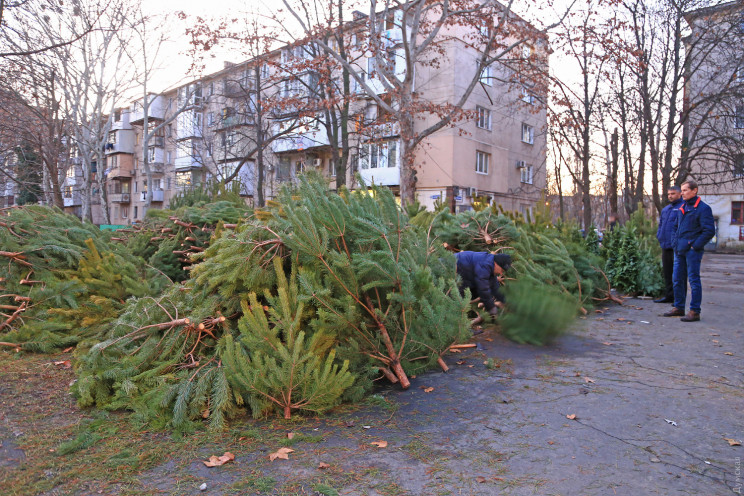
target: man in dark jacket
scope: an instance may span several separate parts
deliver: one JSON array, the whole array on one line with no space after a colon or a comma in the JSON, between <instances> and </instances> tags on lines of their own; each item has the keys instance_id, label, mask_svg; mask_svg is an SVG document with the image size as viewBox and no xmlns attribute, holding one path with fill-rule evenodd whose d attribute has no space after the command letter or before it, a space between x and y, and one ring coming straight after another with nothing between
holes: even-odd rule
<instances>
[{"instance_id":1,"label":"man in dark jacket","mask_svg":"<svg viewBox=\"0 0 744 496\"><path fill-rule=\"evenodd\" d=\"M671 186L667 192L667 196L669 203L662 210L660 215L657 236L662 252L662 258L663 274L666 286L664 295L660 298L653 301L657 303L674 303L673 275L674 257L674 252L672 244L672 238L677 224L676 217L679 213L679 209L683 202L681 195L681 188L678 186Z\"/></svg>"},{"instance_id":2,"label":"man in dark jacket","mask_svg":"<svg viewBox=\"0 0 744 496\"><path fill-rule=\"evenodd\" d=\"M463 251L456 254L457 266L457 272L461 279L460 288L462 294L466 289L470 289L473 298L479 298L488 312L494 317L498 312L496 301L503 301L503 296L499 290L500 284L499 278L511 267L511 256L504 254L493 254L486 252Z\"/></svg>"},{"instance_id":3,"label":"man in dark jacket","mask_svg":"<svg viewBox=\"0 0 744 496\"><path fill-rule=\"evenodd\" d=\"M675 254L673 274L674 292L674 308L663 316L682 316L681 321L686 322L700 321L702 294L702 287L700 277L700 267L705 245L715 236L715 224L711 208L697 196L698 186L695 181L689 180L681 185L681 193L684 201L680 208L676 220L676 227L672 239L672 244ZM688 278L690 284L691 292L690 311L685 316L685 306Z\"/></svg>"}]
</instances>

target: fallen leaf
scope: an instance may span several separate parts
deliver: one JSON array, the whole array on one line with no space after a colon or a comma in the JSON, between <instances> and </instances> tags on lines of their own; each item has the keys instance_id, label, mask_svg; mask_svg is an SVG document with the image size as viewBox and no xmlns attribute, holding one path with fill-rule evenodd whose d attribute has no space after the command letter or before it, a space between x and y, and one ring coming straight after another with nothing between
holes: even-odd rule
<instances>
[{"instance_id":1,"label":"fallen leaf","mask_svg":"<svg viewBox=\"0 0 744 496\"><path fill-rule=\"evenodd\" d=\"M320 462L318 466L319 469L326 469L330 467L330 465L329 464L324 462Z\"/></svg>"},{"instance_id":2,"label":"fallen leaf","mask_svg":"<svg viewBox=\"0 0 744 496\"><path fill-rule=\"evenodd\" d=\"M599 314L603 314L605 312L602 310L595 310L595 313Z\"/></svg>"},{"instance_id":3,"label":"fallen leaf","mask_svg":"<svg viewBox=\"0 0 744 496\"><path fill-rule=\"evenodd\" d=\"M713 339L712 342L715 343L719 343L719 341L715 339Z\"/></svg>"},{"instance_id":4,"label":"fallen leaf","mask_svg":"<svg viewBox=\"0 0 744 496\"><path fill-rule=\"evenodd\" d=\"M472 368L475 366L473 365L467 365L468 368Z\"/></svg>"},{"instance_id":5,"label":"fallen leaf","mask_svg":"<svg viewBox=\"0 0 744 496\"><path fill-rule=\"evenodd\" d=\"M609 342L604 342L601 344L608 346L613 345L613 343Z\"/></svg>"},{"instance_id":6,"label":"fallen leaf","mask_svg":"<svg viewBox=\"0 0 744 496\"><path fill-rule=\"evenodd\" d=\"M462 365L466 363L465 360L459 360L456 362L458 365Z\"/></svg>"},{"instance_id":7,"label":"fallen leaf","mask_svg":"<svg viewBox=\"0 0 744 496\"><path fill-rule=\"evenodd\" d=\"M229 452L225 452L222 456L218 457L214 455L210 457L208 461L203 461L206 467L211 467L220 466L226 463L235 459L235 455Z\"/></svg>"},{"instance_id":8,"label":"fallen leaf","mask_svg":"<svg viewBox=\"0 0 744 496\"><path fill-rule=\"evenodd\" d=\"M724 352L724 355L733 356L733 353L731 352Z\"/></svg>"},{"instance_id":9,"label":"fallen leaf","mask_svg":"<svg viewBox=\"0 0 744 496\"><path fill-rule=\"evenodd\" d=\"M494 341L493 340L493 338L486 338L483 340L490 342Z\"/></svg>"},{"instance_id":10,"label":"fallen leaf","mask_svg":"<svg viewBox=\"0 0 744 496\"><path fill-rule=\"evenodd\" d=\"M486 478L482 476L479 476L475 478L478 483L485 483L487 479Z\"/></svg>"},{"instance_id":11,"label":"fallen leaf","mask_svg":"<svg viewBox=\"0 0 744 496\"><path fill-rule=\"evenodd\" d=\"M549 446L550 445L553 445L554 443L554 441L548 441Z\"/></svg>"},{"instance_id":12,"label":"fallen leaf","mask_svg":"<svg viewBox=\"0 0 744 496\"><path fill-rule=\"evenodd\" d=\"M295 433L291 432L288 432L287 435L287 439L291 439L290 440L294 438L295 437Z\"/></svg>"},{"instance_id":13,"label":"fallen leaf","mask_svg":"<svg viewBox=\"0 0 744 496\"><path fill-rule=\"evenodd\" d=\"M595 380L591 378L587 377L584 377L584 381L587 383L595 383Z\"/></svg>"},{"instance_id":14,"label":"fallen leaf","mask_svg":"<svg viewBox=\"0 0 744 496\"><path fill-rule=\"evenodd\" d=\"M741 441L737 441L733 439L728 438L724 438L729 444L731 446L740 446L742 445Z\"/></svg>"},{"instance_id":15,"label":"fallen leaf","mask_svg":"<svg viewBox=\"0 0 744 496\"><path fill-rule=\"evenodd\" d=\"M61 366L61 368L66 369L72 368L71 367L71 361L69 360L66 360L62 361L58 361L52 362L55 364L53 365Z\"/></svg>"},{"instance_id":16,"label":"fallen leaf","mask_svg":"<svg viewBox=\"0 0 744 496\"><path fill-rule=\"evenodd\" d=\"M294 449L284 447L279 449L275 452L274 453L270 453L269 456L270 461L273 461L277 459L283 459L288 460L288 454L294 452Z\"/></svg>"},{"instance_id":17,"label":"fallen leaf","mask_svg":"<svg viewBox=\"0 0 744 496\"><path fill-rule=\"evenodd\" d=\"M433 387L428 387L424 389L425 394L426 393L429 393L433 391L434 391L435 388Z\"/></svg>"},{"instance_id":18,"label":"fallen leaf","mask_svg":"<svg viewBox=\"0 0 744 496\"><path fill-rule=\"evenodd\" d=\"M720 334L716 333L710 333L711 336L720 336Z\"/></svg>"},{"instance_id":19,"label":"fallen leaf","mask_svg":"<svg viewBox=\"0 0 744 496\"><path fill-rule=\"evenodd\" d=\"M620 317L615 320L617 321L624 321L627 319Z\"/></svg>"},{"instance_id":20,"label":"fallen leaf","mask_svg":"<svg viewBox=\"0 0 744 496\"><path fill-rule=\"evenodd\" d=\"M387 447L388 444L387 441L376 441L371 443L371 444L376 446L379 448L383 448Z\"/></svg>"},{"instance_id":21,"label":"fallen leaf","mask_svg":"<svg viewBox=\"0 0 744 496\"><path fill-rule=\"evenodd\" d=\"M569 414L565 416L567 417L566 418L570 420L575 420L577 418L576 414Z\"/></svg>"}]
</instances>

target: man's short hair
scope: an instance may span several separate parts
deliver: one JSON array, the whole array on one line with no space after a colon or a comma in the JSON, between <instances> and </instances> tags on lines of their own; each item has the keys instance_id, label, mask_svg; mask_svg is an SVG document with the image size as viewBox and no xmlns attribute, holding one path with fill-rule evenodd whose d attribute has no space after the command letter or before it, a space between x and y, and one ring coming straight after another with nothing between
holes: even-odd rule
<instances>
[{"instance_id":1,"label":"man's short hair","mask_svg":"<svg viewBox=\"0 0 744 496\"><path fill-rule=\"evenodd\" d=\"M681 192L681 187L679 186L673 185L668 188L668 192L669 191Z\"/></svg>"},{"instance_id":2,"label":"man's short hair","mask_svg":"<svg viewBox=\"0 0 744 496\"><path fill-rule=\"evenodd\" d=\"M698 189L698 183L694 180L690 179L692 180L687 180L681 184L684 185L688 185L688 188L692 190L697 189Z\"/></svg>"},{"instance_id":3,"label":"man's short hair","mask_svg":"<svg viewBox=\"0 0 744 496\"><path fill-rule=\"evenodd\" d=\"M506 254L494 254L494 262L501 267L504 271L508 271L512 263L512 259L510 255Z\"/></svg>"}]
</instances>

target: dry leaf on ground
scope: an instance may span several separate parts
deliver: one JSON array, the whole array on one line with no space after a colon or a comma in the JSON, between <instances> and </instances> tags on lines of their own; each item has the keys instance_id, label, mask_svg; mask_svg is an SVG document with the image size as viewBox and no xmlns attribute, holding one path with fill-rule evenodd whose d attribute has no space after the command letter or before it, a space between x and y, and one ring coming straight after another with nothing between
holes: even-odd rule
<instances>
[{"instance_id":1,"label":"dry leaf on ground","mask_svg":"<svg viewBox=\"0 0 744 496\"><path fill-rule=\"evenodd\" d=\"M288 432L287 435L287 439L291 439L290 440L294 438L295 437L295 433L293 432Z\"/></svg>"},{"instance_id":2,"label":"dry leaf on ground","mask_svg":"<svg viewBox=\"0 0 744 496\"><path fill-rule=\"evenodd\" d=\"M424 392L426 393L430 393L430 392L434 391L434 387L426 387L428 388L424 388Z\"/></svg>"},{"instance_id":3,"label":"dry leaf on ground","mask_svg":"<svg viewBox=\"0 0 744 496\"><path fill-rule=\"evenodd\" d=\"M574 420L578 417L577 416L576 414L570 414L566 415L566 418L570 420Z\"/></svg>"},{"instance_id":4,"label":"dry leaf on ground","mask_svg":"<svg viewBox=\"0 0 744 496\"><path fill-rule=\"evenodd\" d=\"M479 476L475 478L478 483L485 483L487 479L486 478L482 476Z\"/></svg>"},{"instance_id":5,"label":"dry leaf on ground","mask_svg":"<svg viewBox=\"0 0 744 496\"><path fill-rule=\"evenodd\" d=\"M595 380L591 378L587 377L584 377L584 381L587 383L595 383Z\"/></svg>"},{"instance_id":6,"label":"dry leaf on ground","mask_svg":"<svg viewBox=\"0 0 744 496\"><path fill-rule=\"evenodd\" d=\"M65 360L63 361L54 361L53 364L59 366L64 369L68 369L71 368L71 361L69 360Z\"/></svg>"},{"instance_id":7,"label":"dry leaf on ground","mask_svg":"<svg viewBox=\"0 0 744 496\"><path fill-rule=\"evenodd\" d=\"M294 452L294 449L284 447L279 449L275 452L274 453L270 453L269 456L270 461L273 461L277 459L283 459L288 460L288 454Z\"/></svg>"},{"instance_id":8,"label":"dry leaf on ground","mask_svg":"<svg viewBox=\"0 0 744 496\"><path fill-rule=\"evenodd\" d=\"M731 352L724 352L724 355L731 356L733 356L733 353Z\"/></svg>"},{"instance_id":9,"label":"dry leaf on ground","mask_svg":"<svg viewBox=\"0 0 744 496\"><path fill-rule=\"evenodd\" d=\"M203 462L207 467L211 467L220 466L226 463L235 459L235 455L229 452L225 452L222 456L218 457L213 455L208 460Z\"/></svg>"},{"instance_id":10,"label":"dry leaf on ground","mask_svg":"<svg viewBox=\"0 0 744 496\"><path fill-rule=\"evenodd\" d=\"M371 443L371 444L376 446L379 448L383 448L387 447L388 444L387 441L382 441L382 440L380 441L376 441Z\"/></svg>"},{"instance_id":11,"label":"dry leaf on ground","mask_svg":"<svg viewBox=\"0 0 744 496\"><path fill-rule=\"evenodd\" d=\"M329 464L324 462L320 462L318 466L319 469L326 469L330 467L330 465Z\"/></svg>"},{"instance_id":12,"label":"dry leaf on ground","mask_svg":"<svg viewBox=\"0 0 744 496\"><path fill-rule=\"evenodd\" d=\"M730 446L740 446L742 445L741 441L737 441L733 439L728 438L724 438L724 440L728 442Z\"/></svg>"}]
</instances>

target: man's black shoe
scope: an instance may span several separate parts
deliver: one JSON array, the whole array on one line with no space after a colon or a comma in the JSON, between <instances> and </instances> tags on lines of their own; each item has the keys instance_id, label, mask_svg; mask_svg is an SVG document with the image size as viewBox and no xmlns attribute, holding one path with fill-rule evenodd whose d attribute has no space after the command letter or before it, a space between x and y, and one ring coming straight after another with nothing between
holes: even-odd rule
<instances>
[{"instance_id":1,"label":"man's black shoe","mask_svg":"<svg viewBox=\"0 0 744 496\"><path fill-rule=\"evenodd\" d=\"M679 308L674 307L669 311L663 314L662 315L662 316L667 317L680 317L685 316L685 313L683 309L679 309Z\"/></svg>"},{"instance_id":2,"label":"man's black shoe","mask_svg":"<svg viewBox=\"0 0 744 496\"><path fill-rule=\"evenodd\" d=\"M672 298L667 297L664 297L660 298L653 300L654 303L674 303L674 299Z\"/></svg>"}]
</instances>

